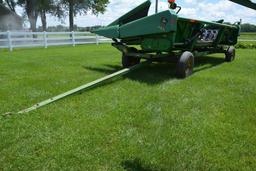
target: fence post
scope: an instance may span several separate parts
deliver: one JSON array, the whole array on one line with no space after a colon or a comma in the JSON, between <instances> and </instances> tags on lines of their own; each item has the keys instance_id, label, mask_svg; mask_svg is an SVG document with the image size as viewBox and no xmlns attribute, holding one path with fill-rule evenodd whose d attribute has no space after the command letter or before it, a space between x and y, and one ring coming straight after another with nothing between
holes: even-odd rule
<instances>
[{"instance_id":1,"label":"fence post","mask_svg":"<svg viewBox=\"0 0 256 171\"><path fill-rule=\"evenodd\" d=\"M96 33L96 45L99 45L99 37Z\"/></svg>"},{"instance_id":2,"label":"fence post","mask_svg":"<svg viewBox=\"0 0 256 171\"><path fill-rule=\"evenodd\" d=\"M13 50L12 42L11 37L11 32L9 31L7 31L7 35L8 41L9 51L12 52Z\"/></svg>"},{"instance_id":3,"label":"fence post","mask_svg":"<svg viewBox=\"0 0 256 171\"><path fill-rule=\"evenodd\" d=\"M76 45L75 38L75 34L73 30L72 33L72 43L74 47Z\"/></svg>"},{"instance_id":4,"label":"fence post","mask_svg":"<svg viewBox=\"0 0 256 171\"><path fill-rule=\"evenodd\" d=\"M48 46L47 36L47 32L45 30L44 33L44 47L47 48Z\"/></svg>"}]
</instances>

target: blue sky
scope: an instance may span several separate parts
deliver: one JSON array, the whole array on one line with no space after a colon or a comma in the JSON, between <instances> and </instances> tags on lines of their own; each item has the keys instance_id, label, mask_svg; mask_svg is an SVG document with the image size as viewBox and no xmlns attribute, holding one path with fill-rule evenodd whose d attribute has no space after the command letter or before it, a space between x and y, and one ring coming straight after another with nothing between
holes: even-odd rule
<instances>
[{"instance_id":1,"label":"blue sky","mask_svg":"<svg viewBox=\"0 0 256 171\"><path fill-rule=\"evenodd\" d=\"M185 17L197 19L210 20L215 20L224 19L229 22L234 22L238 21L242 19L244 23L250 22L251 23L256 24L256 11L239 5L231 2L228 0L176 0L178 5L182 6L182 11L181 9L180 15ZM108 5L107 10L103 15L95 16L90 14L81 16L75 16L75 23L79 26L105 25L106 25L120 16L124 14L146 0L110 0L110 4ZM160 11L168 9L168 5L167 0L159 0L159 9ZM48 16L48 25L57 25L61 23L55 18ZM150 0L152 1L152 5L150 10L150 14L154 13L155 4L155 0ZM67 17L64 25L68 25L68 19ZM42 25L41 24L39 19L38 25Z\"/></svg>"}]
</instances>

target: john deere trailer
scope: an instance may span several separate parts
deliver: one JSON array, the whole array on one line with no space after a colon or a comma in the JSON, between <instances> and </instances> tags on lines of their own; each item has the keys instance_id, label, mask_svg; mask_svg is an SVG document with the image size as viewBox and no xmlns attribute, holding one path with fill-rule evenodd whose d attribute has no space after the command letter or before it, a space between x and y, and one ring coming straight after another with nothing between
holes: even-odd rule
<instances>
[{"instance_id":1,"label":"john deere trailer","mask_svg":"<svg viewBox=\"0 0 256 171\"><path fill-rule=\"evenodd\" d=\"M112 45L122 52L122 63L124 67L129 67L138 64L142 58L153 61L168 61L177 59L177 77L184 78L192 74L194 62L194 57L214 53L224 53L226 62L232 62L235 58L235 48L233 47L237 42L240 30L240 22L233 24L224 24L223 20L212 22L192 19L181 17L178 14L181 8L173 0L169 0L170 5L170 9L150 16L147 15L152 2L148 0L112 23L106 27L93 31L97 34L113 39L115 41Z\"/></svg>"}]
</instances>

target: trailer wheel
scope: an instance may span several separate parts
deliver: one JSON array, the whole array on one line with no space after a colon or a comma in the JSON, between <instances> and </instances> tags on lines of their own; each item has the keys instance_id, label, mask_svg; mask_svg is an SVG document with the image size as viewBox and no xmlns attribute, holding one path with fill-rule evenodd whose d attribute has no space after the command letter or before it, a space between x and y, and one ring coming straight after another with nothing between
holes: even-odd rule
<instances>
[{"instance_id":1,"label":"trailer wheel","mask_svg":"<svg viewBox=\"0 0 256 171\"><path fill-rule=\"evenodd\" d=\"M231 46L227 49L227 50L225 54L225 61L228 62L233 62L231 61L235 60L235 53L236 55L235 47Z\"/></svg>"},{"instance_id":2,"label":"trailer wheel","mask_svg":"<svg viewBox=\"0 0 256 171\"><path fill-rule=\"evenodd\" d=\"M125 55L126 54L123 54L122 59L122 64L124 68L128 68L132 66L136 65L140 63L140 58L137 58Z\"/></svg>"},{"instance_id":3,"label":"trailer wheel","mask_svg":"<svg viewBox=\"0 0 256 171\"><path fill-rule=\"evenodd\" d=\"M136 65L140 63L140 58L132 57L133 56L128 56L124 53L123 52L122 60L122 64L124 68L128 68L132 66ZM132 47L128 50L132 52L137 52L137 49Z\"/></svg>"},{"instance_id":4,"label":"trailer wheel","mask_svg":"<svg viewBox=\"0 0 256 171\"><path fill-rule=\"evenodd\" d=\"M187 51L183 53L180 58L177 64L176 75L179 78L185 78L191 75L192 75L193 71L194 63L194 57L192 53Z\"/></svg>"}]
</instances>

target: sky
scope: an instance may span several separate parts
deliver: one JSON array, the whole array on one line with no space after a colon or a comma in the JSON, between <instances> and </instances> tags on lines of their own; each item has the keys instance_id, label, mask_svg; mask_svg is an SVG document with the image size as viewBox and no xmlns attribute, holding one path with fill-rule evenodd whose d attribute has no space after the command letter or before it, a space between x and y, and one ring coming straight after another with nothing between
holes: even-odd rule
<instances>
[{"instance_id":1,"label":"sky","mask_svg":"<svg viewBox=\"0 0 256 171\"><path fill-rule=\"evenodd\" d=\"M232 2L228 0L176 0L177 4L182 7L180 14L181 16L189 18L207 20L213 21L223 19L227 22L233 23L242 19L242 23L249 23L256 24L256 11L239 5ZM91 15L90 13L86 15L79 15L75 17L75 24L79 26L107 25L108 24L115 20L119 17L127 12L145 1L146 0L110 0L110 3L109 3L105 13L97 16ZM61 23L58 19L47 15L48 21L48 26L53 26L61 24L68 26L68 17L66 18L65 23ZM167 0L159 0L159 11L168 10L168 5ZM154 14L155 6L155 0L151 0L152 3L149 14ZM18 13L22 14L22 9L18 9ZM40 18L38 21L38 26L41 25Z\"/></svg>"}]
</instances>

